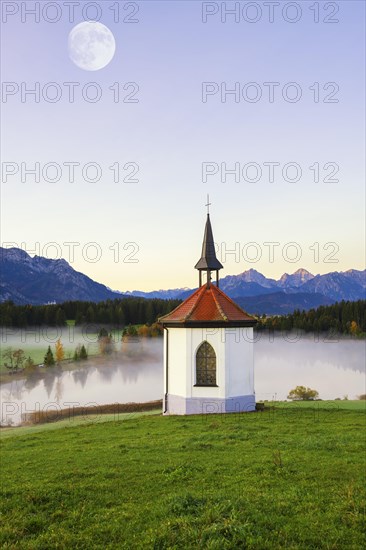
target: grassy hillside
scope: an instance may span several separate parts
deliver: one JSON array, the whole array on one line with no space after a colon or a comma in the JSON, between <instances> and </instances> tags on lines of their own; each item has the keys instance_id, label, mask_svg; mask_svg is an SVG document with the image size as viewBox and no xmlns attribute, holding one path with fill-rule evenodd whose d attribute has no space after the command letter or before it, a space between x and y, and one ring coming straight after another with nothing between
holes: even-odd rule
<instances>
[{"instance_id":1,"label":"grassy hillside","mask_svg":"<svg viewBox=\"0 0 366 550\"><path fill-rule=\"evenodd\" d=\"M223 549L228 548L355 549L362 548L366 542L363 532L365 517L365 404L347 409L321 402L303 407L278 406L275 410L253 414L194 417L164 417L154 414L121 416L117 422L111 416L94 423L78 421L19 429L2 430L1 545L5 548L63 549L94 548L196 548Z\"/></svg>"}]
</instances>

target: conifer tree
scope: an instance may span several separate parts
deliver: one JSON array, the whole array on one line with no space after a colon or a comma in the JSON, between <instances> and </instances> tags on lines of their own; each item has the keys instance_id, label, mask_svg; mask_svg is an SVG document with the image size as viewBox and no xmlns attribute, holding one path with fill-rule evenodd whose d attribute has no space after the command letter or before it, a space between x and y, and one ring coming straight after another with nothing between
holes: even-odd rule
<instances>
[{"instance_id":1,"label":"conifer tree","mask_svg":"<svg viewBox=\"0 0 366 550\"><path fill-rule=\"evenodd\" d=\"M25 361L24 366L24 367L26 370L31 371L35 369L35 364L33 359L29 356L28 357Z\"/></svg>"},{"instance_id":2,"label":"conifer tree","mask_svg":"<svg viewBox=\"0 0 366 550\"><path fill-rule=\"evenodd\" d=\"M55 363L53 353L50 346L48 346L48 349L44 358L44 362L45 366L53 366Z\"/></svg>"},{"instance_id":3,"label":"conifer tree","mask_svg":"<svg viewBox=\"0 0 366 550\"><path fill-rule=\"evenodd\" d=\"M85 346L86 345L82 345L80 351L79 358L83 360L87 359L88 356L87 353Z\"/></svg>"}]
</instances>

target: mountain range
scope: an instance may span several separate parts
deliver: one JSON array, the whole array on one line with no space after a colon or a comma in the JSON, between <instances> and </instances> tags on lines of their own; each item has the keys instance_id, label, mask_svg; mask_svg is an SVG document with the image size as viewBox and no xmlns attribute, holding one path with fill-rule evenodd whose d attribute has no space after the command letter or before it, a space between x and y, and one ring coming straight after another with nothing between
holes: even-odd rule
<instances>
[{"instance_id":1,"label":"mountain range","mask_svg":"<svg viewBox=\"0 0 366 550\"><path fill-rule=\"evenodd\" d=\"M23 249L13 248L5 249L0 247L0 301L11 300L17 304L44 304L50 302L61 302L71 300L93 301L97 302L109 299L114 299L118 296L107 287L94 281L85 275L76 271L63 259L53 260L38 256L30 257Z\"/></svg>"},{"instance_id":2,"label":"mountain range","mask_svg":"<svg viewBox=\"0 0 366 550\"><path fill-rule=\"evenodd\" d=\"M30 257L23 249L13 248L0 248L0 301L12 300L15 304L43 304L51 302L59 303L74 300L99 302L104 300L136 296L147 298L185 299L194 289L183 288L145 292L136 290L131 292L115 291L102 284L96 282L82 273L76 271L63 259L53 260L38 256ZM352 269L344 272L332 272L322 275L314 275L303 269L299 269L293 274L284 273L279 280L268 278L254 269L250 269L238 275L229 275L220 279L220 288L250 313L283 314L291 312L295 309L303 309L307 310L320 305L328 305L337 301L365 299L366 279L366 270L361 271Z\"/></svg>"}]
</instances>

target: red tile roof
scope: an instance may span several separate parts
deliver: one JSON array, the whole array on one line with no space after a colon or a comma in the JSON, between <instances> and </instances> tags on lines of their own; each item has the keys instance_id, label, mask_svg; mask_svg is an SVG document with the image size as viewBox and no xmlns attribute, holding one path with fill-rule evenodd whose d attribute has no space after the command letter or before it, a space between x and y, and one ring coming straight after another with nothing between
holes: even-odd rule
<instances>
[{"instance_id":1,"label":"red tile roof","mask_svg":"<svg viewBox=\"0 0 366 550\"><path fill-rule=\"evenodd\" d=\"M222 291L213 284L209 287L205 284L192 294L181 304L170 313L159 319L160 323L167 324L173 323L180 324L187 324L219 322L224 324L234 322L244 322L248 324L255 324L256 320L242 309Z\"/></svg>"}]
</instances>

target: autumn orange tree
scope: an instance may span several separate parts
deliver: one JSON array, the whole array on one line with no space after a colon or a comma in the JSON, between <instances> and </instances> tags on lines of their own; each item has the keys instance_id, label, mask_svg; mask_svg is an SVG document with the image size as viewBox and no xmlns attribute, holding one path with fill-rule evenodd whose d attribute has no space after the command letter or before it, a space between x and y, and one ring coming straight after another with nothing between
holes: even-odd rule
<instances>
[{"instance_id":1,"label":"autumn orange tree","mask_svg":"<svg viewBox=\"0 0 366 550\"><path fill-rule=\"evenodd\" d=\"M56 361L57 363L61 362L64 358L65 354L63 345L60 338L56 341L55 345L55 349Z\"/></svg>"},{"instance_id":2,"label":"autumn orange tree","mask_svg":"<svg viewBox=\"0 0 366 550\"><path fill-rule=\"evenodd\" d=\"M349 331L351 335L356 335L360 333L361 332L358 326L356 321L353 320L350 324L350 326Z\"/></svg>"},{"instance_id":3,"label":"autumn orange tree","mask_svg":"<svg viewBox=\"0 0 366 550\"><path fill-rule=\"evenodd\" d=\"M141 325L137 330L138 335L143 337L147 337L151 336L150 326L149 328L149 326L145 324L146 325Z\"/></svg>"}]
</instances>

